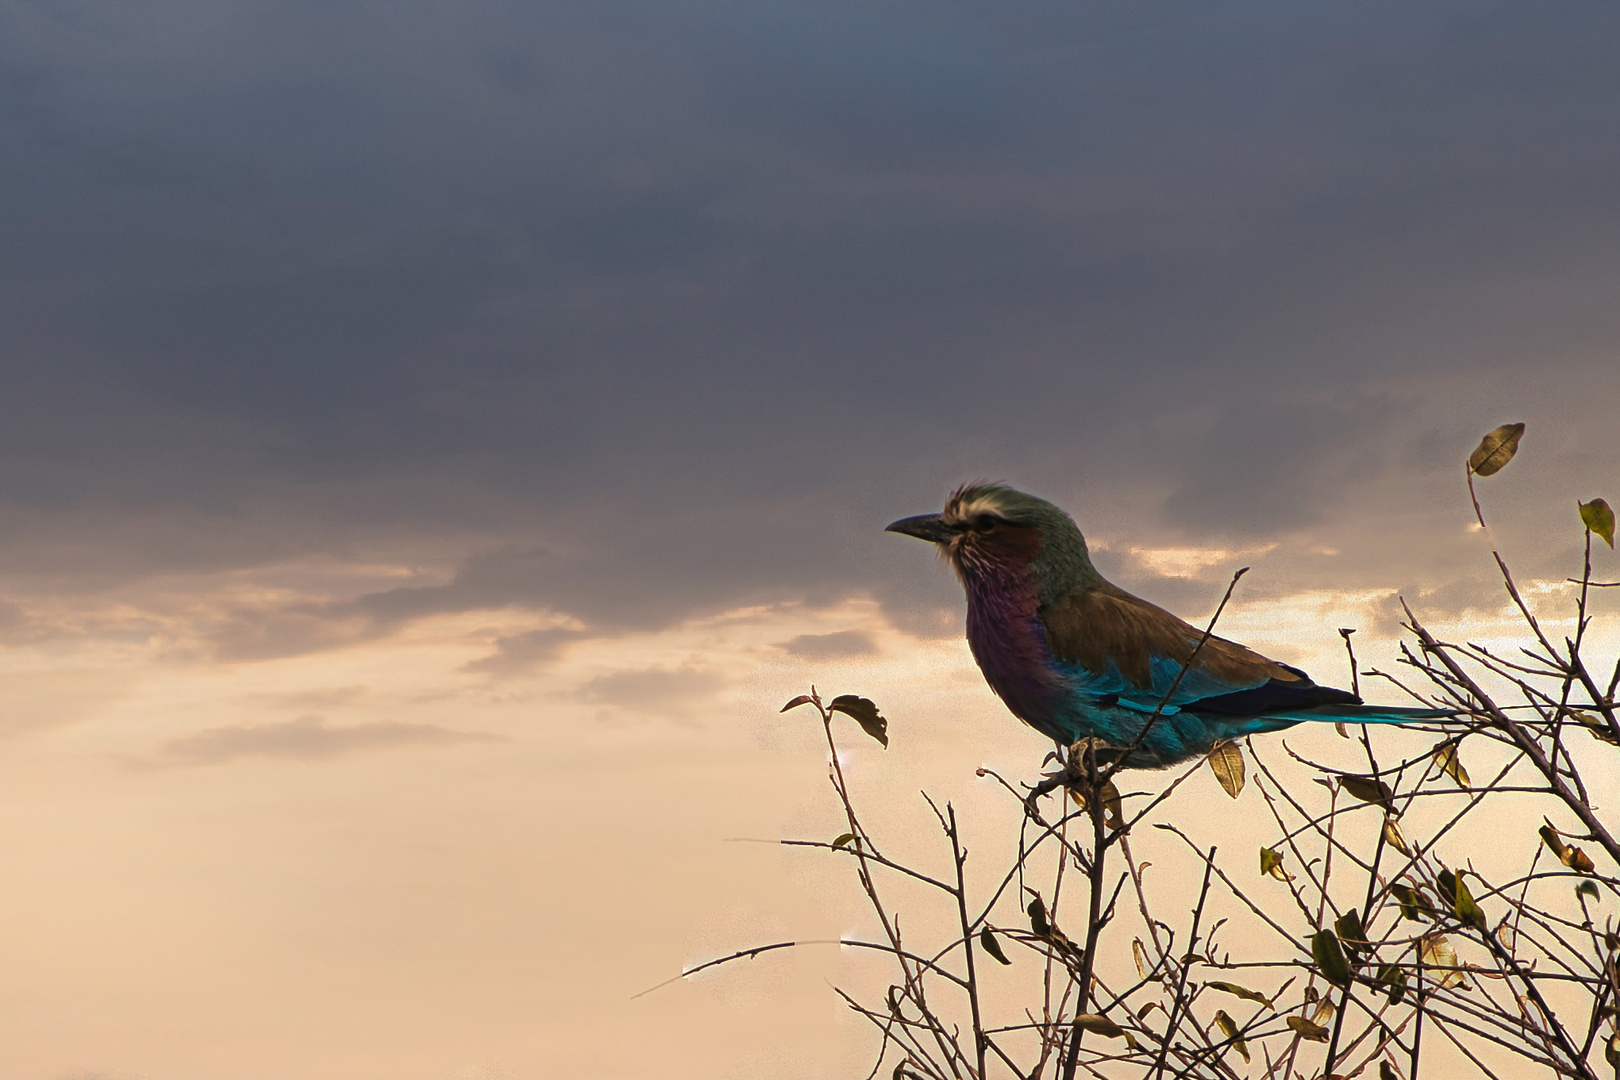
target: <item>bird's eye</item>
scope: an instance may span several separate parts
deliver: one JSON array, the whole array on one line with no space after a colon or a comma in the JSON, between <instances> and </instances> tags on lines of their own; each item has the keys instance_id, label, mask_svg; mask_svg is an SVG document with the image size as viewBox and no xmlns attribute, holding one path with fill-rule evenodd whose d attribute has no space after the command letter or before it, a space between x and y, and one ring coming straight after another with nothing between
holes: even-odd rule
<instances>
[{"instance_id":1,"label":"bird's eye","mask_svg":"<svg viewBox=\"0 0 1620 1080\"><path fill-rule=\"evenodd\" d=\"M994 515L989 513L983 513L974 518L973 527L976 532L985 533L993 531L1000 522L998 518Z\"/></svg>"}]
</instances>

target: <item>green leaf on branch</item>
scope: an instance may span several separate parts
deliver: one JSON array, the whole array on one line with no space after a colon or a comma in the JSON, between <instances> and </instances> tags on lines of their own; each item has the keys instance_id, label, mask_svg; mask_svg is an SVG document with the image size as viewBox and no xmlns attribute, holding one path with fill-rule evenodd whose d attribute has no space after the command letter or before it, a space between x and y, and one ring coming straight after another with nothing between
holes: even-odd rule
<instances>
[{"instance_id":1,"label":"green leaf on branch","mask_svg":"<svg viewBox=\"0 0 1620 1080\"><path fill-rule=\"evenodd\" d=\"M1245 762L1240 748L1236 742L1227 741L1219 744L1210 752L1207 759L1211 769L1223 790L1234 799L1238 798L1245 783Z\"/></svg>"},{"instance_id":2,"label":"green leaf on branch","mask_svg":"<svg viewBox=\"0 0 1620 1080\"><path fill-rule=\"evenodd\" d=\"M1051 933L1051 926L1043 900L1037 894L1029 903L1026 910L1030 920L1033 933L1037 936L1043 938L1049 937Z\"/></svg>"},{"instance_id":3,"label":"green leaf on branch","mask_svg":"<svg viewBox=\"0 0 1620 1080\"><path fill-rule=\"evenodd\" d=\"M1217 1010L1214 1016L1215 1023L1241 1055L1246 1063L1252 1059L1239 1027L1224 1010Z\"/></svg>"},{"instance_id":4,"label":"green leaf on branch","mask_svg":"<svg viewBox=\"0 0 1620 1080\"><path fill-rule=\"evenodd\" d=\"M1011 962L1005 954L991 929L987 926L982 930L979 938L980 944L984 951L1003 965L1011 966Z\"/></svg>"},{"instance_id":5,"label":"green leaf on branch","mask_svg":"<svg viewBox=\"0 0 1620 1080\"><path fill-rule=\"evenodd\" d=\"M1275 1005L1271 999L1256 991L1226 981L1209 981L1204 984L1207 988L1217 990L1251 1001L1261 1004L1275 1012Z\"/></svg>"},{"instance_id":6,"label":"green leaf on branch","mask_svg":"<svg viewBox=\"0 0 1620 1080\"><path fill-rule=\"evenodd\" d=\"M813 699L811 696L801 694L791 700L783 706L780 712L784 713L805 704L812 703Z\"/></svg>"},{"instance_id":7,"label":"green leaf on branch","mask_svg":"<svg viewBox=\"0 0 1620 1080\"><path fill-rule=\"evenodd\" d=\"M843 713L856 721L866 733L886 748L889 742L886 719L880 714L876 705L869 699L855 695L840 695L831 701L828 707L830 711Z\"/></svg>"},{"instance_id":8,"label":"green leaf on branch","mask_svg":"<svg viewBox=\"0 0 1620 1080\"><path fill-rule=\"evenodd\" d=\"M1386 987L1388 999L1391 1006L1398 1005L1405 993L1407 986L1407 977L1403 968L1395 964L1385 964L1380 967L1377 977L1378 983Z\"/></svg>"},{"instance_id":9,"label":"green leaf on branch","mask_svg":"<svg viewBox=\"0 0 1620 1080\"><path fill-rule=\"evenodd\" d=\"M1582 521L1588 530L1602 539L1613 549L1615 542L1616 519L1613 511L1604 499L1598 498L1586 503L1578 503L1579 514Z\"/></svg>"},{"instance_id":10,"label":"green leaf on branch","mask_svg":"<svg viewBox=\"0 0 1620 1080\"><path fill-rule=\"evenodd\" d=\"M1461 877L1443 868L1436 877L1443 896L1450 899L1453 912L1460 921L1470 924L1484 932L1487 928L1486 918L1483 911L1475 901Z\"/></svg>"},{"instance_id":11,"label":"green leaf on branch","mask_svg":"<svg viewBox=\"0 0 1620 1080\"><path fill-rule=\"evenodd\" d=\"M1318 932L1311 938L1310 947L1313 958L1323 975L1329 982L1342 988L1348 987L1352 978L1351 969L1337 936L1333 930L1325 929Z\"/></svg>"},{"instance_id":12,"label":"green leaf on branch","mask_svg":"<svg viewBox=\"0 0 1620 1080\"><path fill-rule=\"evenodd\" d=\"M1432 917L1438 914L1422 888L1414 888L1398 883L1390 885L1390 891L1396 898L1404 918L1414 921L1422 921L1424 914Z\"/></svg>"},{"instance_id":13,"label":"green leaf on branch","mask_svg":"<svg viewBox=\"0 0 1620 1080\"><path fill-rule=\"evenodd\" d=\"M1287 882L1293 880L1293 876L1282 869L1283 854L1273 849L1266 847L1259 848L1260 872L1262 876L1270 876L1280 881Z\"/></svg>"},{"instance_id":14,"label":"green leaf on branch","mask_svg":"<svg viewBox=\"0 0 1620 1080\"><path fill-rule=\"evenodd\" d=\"M1310 1041L1327 1043L1329 1034L1327 1029L1303 1017L1291 1015L1285 1018L1287 1026L1296 1032L1300 1038Z\"/></svg>"},{"instance_id":15,"label":"green leaf on branch","mask_svg":"<svg viewBox=\"0 0 1620 1080\"><path fill-rule=\"evenodd\" d=\"M1525 430L1523 421L1499 426L1484 437L1468 459L1468 468L1475 475L1487 477L1499 472L1516 454L1520 440Z\"/></svg>"},{"instance_id":16,"label":"green leaf on branch","mask_svg":"<svg viewBox=\"0 0 1620 1080\"><path fill-rule=\"evenodd\" d=\"M859 839L855 834L846 832L838 836L832 843L833 849L839 849L849 845L855 847L859 847Z\"/></svg>"},{"instance_id":17,"label":"green leaf on branch","mask_svg":"<svg viewBox=\"0 0 1620 1080\"><path fill-rule=\"evenodd\" d=\"M1054 948L1060 953L1070 957L1079 958L1082 953L1061 930L1057 928L1049 916L1041 897L1035 893L1026 909L1034 935Z\"/></svg>"},{"instance_id":18,"label":"green leaf on branch","mask_svg":"<svg viewBox=\"0 0 1620 1080\"><path fill-rule=\"evenodd\" d=\"M1589 896L1595 902L1600 899L1600 892L1596 884L1591 881L1582 881L1574 888L1578 902L1582 896Z\"/></svg>"},{"instance_id":19,"label":"green leaf on branch","mask_svg":"<svg viewBox=\"0 0 1620 1080\"><path fill-rule=\"evenodd\" d=\"M1372 951L1372 947L1367 937L1359 912L1351 909L1334 921L1334 927L1340 941L1353 955Z\"/></svg>"},{"instance_id":20,"label":"green leaf on branch","mask_svg":"<svg viewBox=\"0 0 1620 1080\"><path fill-rule=\"evenodd\" d=\"M1433 761L1445 774L1449 776L1462 788L1469 788L1471 784L1469 775L1459 760L1455 744L1447 740L1436 746L1431 755Z\"/></svg>"},{"instance_id":21,"label":"green leaf on branch","mask_svg":"<svg viewBox=\"0 0 1620 1080\"><path fill-rule=\"evenodd\" d=\"M1144 980L1148 979L1150 969L1143 944L1140 938L1134 938L1132 944L1132 957L1140 978Z\"/></svg>"}]
</instances>

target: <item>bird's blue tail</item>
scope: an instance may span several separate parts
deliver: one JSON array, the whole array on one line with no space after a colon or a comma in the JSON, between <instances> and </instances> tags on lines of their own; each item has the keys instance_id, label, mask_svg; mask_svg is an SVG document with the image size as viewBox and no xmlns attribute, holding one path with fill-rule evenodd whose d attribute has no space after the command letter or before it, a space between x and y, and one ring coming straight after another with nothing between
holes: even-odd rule
<instances>
[{"instance_id":1,"label":"bird's blue tail","mask_svg":"<svg viewBox=\"0 0 1620 1080\"><path fill-rule=\"evenodd\" d=\"M1398 724L1452 719L1462 714L1454 710L1442 709L1346 704L1327 704L1301 709L1281 710L1235 722L1232 726L1239 735L1258 734L1285 729L1302 722L1329 722L1359 724L1376 723Z\"/></svg>"}]
</instances>

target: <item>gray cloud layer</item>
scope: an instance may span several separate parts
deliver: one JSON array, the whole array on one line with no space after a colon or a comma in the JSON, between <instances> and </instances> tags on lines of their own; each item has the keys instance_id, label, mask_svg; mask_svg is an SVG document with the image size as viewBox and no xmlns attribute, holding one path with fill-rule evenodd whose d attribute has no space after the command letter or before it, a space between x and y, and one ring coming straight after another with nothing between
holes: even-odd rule
<instances>
[{"instance_id":1,"label":"gray cloud layer","mask_svg":"<svg viewBox=\"0 0 1620 1080\"><path fill-rule=\"evenodd\" d=\"M1068 502L1087 529L1142 543L1224 542L1316 530L1353 554L1324 575L1422 581L1456 551L1458 459L1485 428L1522 417L1544 473L1492 489L1527 515L1555 513L1609 475L1620 276L1619 131L1613 123L1620 17L1612 5L1195 3L1036 5L807 2L651 4L235 4L35 0L0 10L0 313L6 325L0 552L13 572L95 585L162 571L247 567L287 558L476 549L449 584L405 587L324 605L245 611L219 633L225 655L274 655L379 635L422 613L512 604L563 610L604 633L740 602L874 592L900 613L951 602L951 585L881 524L931 507L960 479L1000 475ZM501 643L487 670L521 670L559 646L546 635ZM1525 556L1550 568L1568 547Z\"/></svg>"}]
</instances>

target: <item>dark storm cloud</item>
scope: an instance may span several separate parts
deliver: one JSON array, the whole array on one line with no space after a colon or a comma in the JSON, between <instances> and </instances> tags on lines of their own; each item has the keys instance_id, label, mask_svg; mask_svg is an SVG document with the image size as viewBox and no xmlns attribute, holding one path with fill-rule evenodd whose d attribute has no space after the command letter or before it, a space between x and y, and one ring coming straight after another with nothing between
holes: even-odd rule
<instances>
[{"instance_id":1,"label":"dark storm cloud","mask_svg":"<svg viewBox=\"0 0 1620 1080\"><path fill-rule=\"evenodd\" d=\"M15 572L92 580L461 542L482 551L445 584L407 586L331 603L243 610L218 631L227 656L272 656L380 635L421 614L516 604L564 612L605 633L741 602L871 592L924 625L954 587L880 526L937 505L951 483L993 473L1066 501L1089 530L1170 545L1323 529L1363 556L1332 579L1426 572L1411 548L1454 549L1456 462L1480 432L1508 418L1596 431L1616 396L1603 374L1620 331L1615 49L1620 19L1611 5L1195 3L1038 5L804 2L653 4L226 4L37 0L0 11L0 309L8 327L0 547ZM1600 476L1613 459L1548 438L1540 481L1515 491L1529 512ZM490 672L540 663L557 642L542 635L498 643Z\"/></svg>"}]
</instances>

